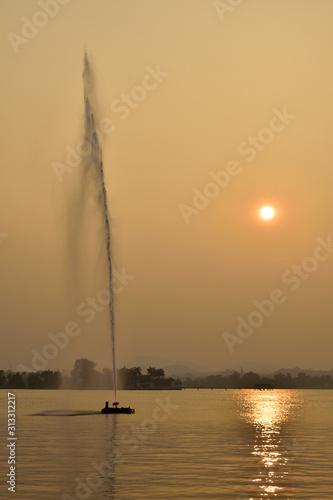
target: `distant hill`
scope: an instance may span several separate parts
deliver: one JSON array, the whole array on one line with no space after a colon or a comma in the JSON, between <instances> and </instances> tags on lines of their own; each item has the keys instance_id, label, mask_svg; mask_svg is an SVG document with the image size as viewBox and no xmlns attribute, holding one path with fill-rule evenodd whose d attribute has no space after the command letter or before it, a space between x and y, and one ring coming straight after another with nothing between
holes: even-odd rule
<instances>
[{"instance_id":1,"label":"distant hill","mask_svg":"<svg viewBox=\"0 0 333 500\"><path fill-rule=\"evenodd\" d=\"M222 370L218 371L214 371L206 367L187 361L180 361L170 360L165 358L152 356L138 356L125 366L127 367L140 366L144 371L150 366L158 368L163 368L167 377L178 377L182 380L189 378L193 379L196 378L206 377L210 375L221 375L226 376L230 375L236 371L240 371L240 368ZM271 367L267 365L263 364L248 363L243 365L243 371L254 371L257 373L266 373L270 371Z\"/></svg>"},{"instance_id":2,"label":"distant hill","mask_svg":"<svg viewBox=\"0 0 333 500\"><path fill-rule=\"evenodd\" d=\"M213 371L206 367L187 361L177 361L155 356L138 356L125 365L128 367L140 366L145 371L149 366L157 368L163 368L167 377L179 378L184 381L187 377L193 379L203 378L212 375L219 375L226 376L230 375L236 371L240 373L242 368L243 373L251 372L272 377L277 374L285 374L290 373L293 378L297 377L300 372L313 376L329 375L333 376L333 370L327 371L322 370L302 369L298 367L290 368L283 368L277 369L271 365L263 363L247 362L238 367L219 371Z\"/></svg>"},{"instance_id":3,"label":"distant hill","mask_svg":"<svg viewBox=\"0 0 333 500\"><path fill-rule=\"evenodd\" d=\"M163 368L167 377L178 377L182 378L187 376L192 377L197 377L206 376L213 373L216 373L205 367L200 366L190 362L184 361L173 361L165 358L152 356L138 356L125 366L131 367L136 366L140 366L144 371L150 366L158 368Z\"/></svg>"},{"instance_id":4,"label":"distant hill","mask_svg":"<svg viewBox=\"0 0 333 500\"><path fill-rule=\"evenodd\" d=\"M243 372L249 372L251 371L263 375L261 374L266 374L271 373L278 368L265 363L246 362L242 364ZM236 368L236 371L240 372L240 368Z\"/></svg>"},{"instance_id":5,"label":"distant hill","mask_svg":"<svg viewBox=\"0 0 333 500\"><path fill-rule=\"evenodd\" d=\"M282 368L270 374L273 376L277 374L286 374L290 373L293 378L297 377L299 373L303 373L310 376L315 377L323 376L324 375L328 375L333 376L333 369L328 371L322 370L302 369L298 367L294 367L296 368L287 368L289 369Z\"/></svg>"}]
</instances>

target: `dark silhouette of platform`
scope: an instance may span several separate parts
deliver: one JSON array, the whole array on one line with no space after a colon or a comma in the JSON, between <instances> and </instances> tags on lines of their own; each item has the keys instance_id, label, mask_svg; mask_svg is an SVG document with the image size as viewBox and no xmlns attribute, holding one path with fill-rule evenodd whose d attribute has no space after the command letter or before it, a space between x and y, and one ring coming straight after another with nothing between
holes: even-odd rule
<instances>
[{"instance_id":1,"label":"dark silhouette of platform","mask_svg":"<svg viewBox=\"0 0 333 500\"><path fill-rule=\"evenodd\" d=\"M273 385L269 383L257 383L254 385L254 389L259 390L273 390Z\"/></svg>"},{"instance_id":2,"label":"dark silhouette of platform","mask_svg":"<svg viewBox=\"0 0 333 500\"><path fill-rule=\"evenodd\" d=\"M101 413L112 414L130 414L135 413L135 409L133 409L130 407L118 407L119 403L120 402L114 402L110 408L108 400L105 404L105 406L101 411Z\"/></svg>"}]
</instances>

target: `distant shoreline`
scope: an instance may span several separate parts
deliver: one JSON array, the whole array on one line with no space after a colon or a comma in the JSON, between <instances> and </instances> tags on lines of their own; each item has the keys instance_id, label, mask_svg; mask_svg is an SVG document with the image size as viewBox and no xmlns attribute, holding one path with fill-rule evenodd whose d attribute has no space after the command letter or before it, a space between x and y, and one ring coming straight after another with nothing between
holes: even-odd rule
<instances>
[{"instance_id":1,"label":"distant shoreline","mask_svg":"<svg viewBox=\"0 0 333 500\"><path fill-rule=\"evenodd\" d=\"M280 390L332 390L332 387L286 387L282 388L274 387L271 389L263 389L259 390L252 387L183 387L181 388L157 388L143 389L139 388L129 389L117 389L117 391L138 391L142 392L163 391L171 391L194 390L249 390L253 390L259 392L264 392ZM0 391L15 390L27 390L33 391L40 390L44 391L46 390L59 391L57 390L68 391L113 391L113 388L102 388L86 389L64 388L45 388L19 387L8 387L6 388L0 388Z\"/></svg>"},{"instance_id":2,"label":"distant shoreline","mask_svg":"<svg viewBox=\"0 0 333 500\"><path fill-rule=\"evenodd\" d=\"M242 389L268 390L277 389L333 389L333 376L329 374L322 374L314 375L300 371L294 376L290 373L277 373L269 375L260 375L254 372L239 372L235 371L227 374L221 374L193 377L189 375L181 379L177 377L166 377L164 369L151 367L147 368L146 373L142 373L142 367L134 367L128 368L124 367L117 370L117 388L121 390L154 391L193 389L217 389L221 390ZM0 389L43 389L54 390L58 389L69 390L113 390L114 383L111 369L105 369L101 372L95 370L96 363L83 358L76 361L73 369L68 376L59 371L43 370L32 372L17 372L0 370Z\"/></svg>"}]
</instances>

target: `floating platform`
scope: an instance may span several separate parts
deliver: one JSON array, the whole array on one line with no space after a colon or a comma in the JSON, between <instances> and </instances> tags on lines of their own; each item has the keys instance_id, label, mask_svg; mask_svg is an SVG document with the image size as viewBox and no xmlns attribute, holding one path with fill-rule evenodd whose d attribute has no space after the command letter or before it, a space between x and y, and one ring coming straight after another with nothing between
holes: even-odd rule
<instances>
[{"instance_id":1,"label":"floating platform","mask_svg":"<svg viewBox=\"0 0 333 500\"><path fill-rule=\"evenodd\" d=\"M130 414L135 413L135 409L133 409L130 407L118 407L119 403L120 402L114 402L112 405L112 407L109 407L109 403L108 400L105 404L105 406L101 411L101 413L112 414L121 414L119 413L126 414Z\"/></svg>"},{"instance_id":2,"label":"floating platform","mask_svg":"<svg viewBox=\"0 0 333 500\"><path fill-rule=\"evenodd\" d=\"M273 385L269 383L258 383L254 385L254 389L259 390L273 390Z\"/></svg>"}]
</instances>

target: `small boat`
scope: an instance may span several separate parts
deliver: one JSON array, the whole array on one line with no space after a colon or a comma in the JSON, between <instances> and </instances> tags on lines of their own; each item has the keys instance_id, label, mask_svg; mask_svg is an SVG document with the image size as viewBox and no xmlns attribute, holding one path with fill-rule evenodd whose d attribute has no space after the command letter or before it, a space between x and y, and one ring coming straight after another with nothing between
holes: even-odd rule
<instances>
[{"instance_id":1,"label":"small boat","mask_svg":"<svg viewBox=\"0 0 333 500\"><path fill-rule=\"evenodd\" d=\"M126 414L130 414L135 413L135 409L133 409L130 407L118 407L119 403L120 402L114 402L112 405L112 407L109 407L109 403L110 402L106 401L105 406L101 411L101 413L113 414L117 414L121 413Z\"/></svg>"}]
</instances>

